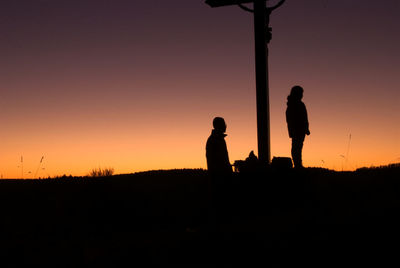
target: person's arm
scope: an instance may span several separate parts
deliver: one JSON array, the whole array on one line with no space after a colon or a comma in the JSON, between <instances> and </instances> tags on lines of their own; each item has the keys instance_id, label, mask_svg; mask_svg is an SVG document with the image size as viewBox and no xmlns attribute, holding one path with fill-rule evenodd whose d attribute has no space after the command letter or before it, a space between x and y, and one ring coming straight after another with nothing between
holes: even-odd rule
<instances>
[{"instance_id":1,"label":"person's arm","mask_svg":"<svg viewBox=\"0 0 400 268\"><path fill-rule=\"evenodd\" d=\"M307 110L304 104L305 123L306 125L306 130L305 134L308 135L310 135L309 124Z\"/></svg>"},{"instance_id":2,"label":"person's arm","mask_svg":"<svg viewBox=\"0 0 400 268\"><path fill-rule=\"evenodd\" d=\"M293 136L293 126L291 112L289 106L286 111L286 119L288 130L289 137L292 138Z\"/></svg>"}]
</instances>

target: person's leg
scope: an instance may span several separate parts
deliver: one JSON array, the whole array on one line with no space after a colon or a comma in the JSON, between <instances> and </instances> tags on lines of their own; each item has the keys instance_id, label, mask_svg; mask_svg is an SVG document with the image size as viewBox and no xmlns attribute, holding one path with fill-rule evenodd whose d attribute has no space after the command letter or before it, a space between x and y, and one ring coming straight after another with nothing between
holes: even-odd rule
<instances>
[{"instance_id":1,"label":"person's leg","mask_svg":"<svg viewBox=\"0 0 400 268\"><path fill-rule=\"evenodd\" d=\"M300 136L298 137L293 137L292 140L292 150L291 150L293 162L295 168L299 168L303 167L302 164L302 151L304 139L304 136Z\"/></svg>"}]
</instances>

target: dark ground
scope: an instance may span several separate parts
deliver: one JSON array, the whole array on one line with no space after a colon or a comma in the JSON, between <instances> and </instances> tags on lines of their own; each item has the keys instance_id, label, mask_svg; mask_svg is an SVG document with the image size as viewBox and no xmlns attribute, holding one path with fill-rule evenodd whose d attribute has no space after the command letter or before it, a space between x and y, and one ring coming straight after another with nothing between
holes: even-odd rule
<instances>
[{"instance_id":1,"label":"dark ground","mask_svg":"<svg viewBox=\"0 0 400 268\"><path fill-rule=\"evenodd\" d=\"M229 206L231 221L224 220L217 224L217 232L212 232L208 219L208 176L204 170L182 170L158 171L101 178L74 178L38 180L0 180L0 233L1 237L0 256L0 267L24 267L31 266L72 267L91 266L97 267L138 266L160 264L203 264L208 267L226 264L277 267L289 267L303 265L319 267L356 266L372 265L382 267L400 263L398 256L400 232L400 165L390 167L359 170L355 172L336 172L320 169L277 171L271 170L263 174L236 174Z\"/></svg>"}]
</instances>

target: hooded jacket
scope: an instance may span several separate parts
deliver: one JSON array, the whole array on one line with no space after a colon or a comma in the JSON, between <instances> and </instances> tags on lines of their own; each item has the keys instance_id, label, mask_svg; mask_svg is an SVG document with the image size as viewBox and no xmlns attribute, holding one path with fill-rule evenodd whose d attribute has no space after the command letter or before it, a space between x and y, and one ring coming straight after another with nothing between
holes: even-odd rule
<instances>
[{"instance_id":1,"label":"hooded jacket","mask_svg":"<svg viewBox=\"0 0 400 268\"><path fill-rule=\"evenodd\" d=\"M309 124L308 120L307 111L304 103L300 99L292 97L294 96L289 95L288 98L286 114L286 120L288 128L289 136L290 138L297 137L305 136L305 134L309 132Z\"/></svg>"},{"instance_id":2,"label":"hooded jacket","mask_svg":"<svg viewBox=\"0 0 400 268\"><path fill-rule=\"evenodd\" d=\"M226 144L225 140L226 134L220 133L214 129L211 134L207 141L206 146L206 154L208 170L211 174L218 175L226 175L232 173L232 168L230 163Z\"/></svg>"}]
</instances>

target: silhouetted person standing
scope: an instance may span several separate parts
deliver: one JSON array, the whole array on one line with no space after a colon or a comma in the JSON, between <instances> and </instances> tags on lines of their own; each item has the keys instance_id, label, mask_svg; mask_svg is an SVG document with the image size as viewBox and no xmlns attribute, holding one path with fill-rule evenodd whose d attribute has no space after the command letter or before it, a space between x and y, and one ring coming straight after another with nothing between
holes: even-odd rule
<instances>
[{"instance_id":1,"label":"silhouetted person standing","mask_svg":"<svg viewBox=\"0 0 400 268\"><path fill-rule=\"evenodd\" d=\"M300 86L294 86L291 90L290 94L287 98L287 102L286 119L288 127L289 137L292 138L292 145L291 152L294 165L295 168L302 168L302 153L303 143L306 135L310 135L308 119L307 112L305 105L302 101L304 89Z\"/></svg>"},{"instance_id":2,"label":"silhouetted person standing","mask_svg":"<svg viewBox=\"0 0 400 268\"><path fill-rule=\"evenodd\" d=\"M215 117L213 121L213 126L214 128L206 143L206 154L208 170L210 178L209 187L211 199L211 211L210 220L216 220L216 223L226 219L229 205L228 204L229 194L231 190L232 176L232 167L230 163L225 139L226 124L223 118L219 117Z\"/></svg>"},{"instance_id":3,"label":"silhouetted person standing","mask_svg":"<svg viewBox=\"0 0 400 268\"><path fill-rule=\"evenodd\" d=\"M230 175L232 172L232 168L229 159L225 138L227 135L225 134L226 130L226 124L223 118L219 117L215 117L213 121L213 130L207 141L206 148L206 152L207 164L209 173L213 176L221 176Z\"/></svg>"}]
</instances>

